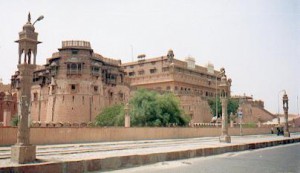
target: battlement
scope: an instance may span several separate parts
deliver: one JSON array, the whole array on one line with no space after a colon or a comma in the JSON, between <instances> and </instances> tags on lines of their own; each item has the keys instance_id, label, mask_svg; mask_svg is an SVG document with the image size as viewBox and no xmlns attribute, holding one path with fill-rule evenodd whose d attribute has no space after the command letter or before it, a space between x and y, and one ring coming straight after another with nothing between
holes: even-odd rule
<instances>
[{"instance_id":1,"label":"battlement","mask_svg":"<svg viewBox=\"0 0 300 173\"><path fill-rule=\"evenodd\" d=\"M121 60L114 59L103 57L103 56L96 53L94 53L94 57L98 58L107 63L110 64L118 66L122 65L121 64Z\"/></svg>"},{"instance_id":2,"label":"battlement","mask_svg":"<svg viewBox=\"0 0 300 173\"><path fill-rule=\"evenodd\" d=\"M91 49L91 45L90 42L86 41L76 40L71 40L67 41L62 41L62 48L74 48L87 49Z\"/></svg>"}]
</instances>

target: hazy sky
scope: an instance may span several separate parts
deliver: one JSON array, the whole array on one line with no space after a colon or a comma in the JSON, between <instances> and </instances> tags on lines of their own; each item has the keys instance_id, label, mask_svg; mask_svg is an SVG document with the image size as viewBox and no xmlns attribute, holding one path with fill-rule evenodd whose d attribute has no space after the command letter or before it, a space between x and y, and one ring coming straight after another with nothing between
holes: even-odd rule
<instances>
[{"instance_id":1,"label":"hazy sky","mask_svg":"<svg viewBox=\"0 0 300 173\"><path fill-rule=\"evenodd\" d=\"M243 94L252 95L256 99L264 100L266 109L274 113L278 112L278 99L280 94L280 112L283 113L281 102L282 95L279 91L286 90L290 100L290 113L298 113L297 104L297 97L300 97L300 9L300 1L294 0L85 0L66 0L62 1L22 0L14 1L0 0L0 55L1 61L0 75L5 84L9 82L11 76L17 68L18 54L18 46L14 41L18 39L18 34L27 20L27 15L30 10L33 22L40 15L44 15L45 19L35 24L36 30L39 34L39 40L43 42L38 48L37 62L42 65L61 45L61 40L83 40L90 41L94 51L108 57L120 59L124 62L131 61L131 46L134 57L143 53L150 57L166 55L168 49L172 48L177 59L182 59L188 56L194 56L198 65L204 65L208 62L214 63L216 70L225 67L227 74L233 80L232 95Z\"/></svg>"}]
</instances>

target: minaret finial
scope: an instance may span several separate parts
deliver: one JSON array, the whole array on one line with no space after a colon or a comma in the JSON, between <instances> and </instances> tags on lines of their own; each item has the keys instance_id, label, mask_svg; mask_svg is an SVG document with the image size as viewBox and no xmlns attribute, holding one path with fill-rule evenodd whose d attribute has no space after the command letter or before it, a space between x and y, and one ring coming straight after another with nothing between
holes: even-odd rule
<instances>
[{"instance_id":1,"label":"minaret finial","mask_svg":"<svg viewBox=\"0 0 300 173\"><path fill-rule=\"evenodd\" d=\"M29 11L28 18L28 23L31 23L31 15Z\"/></svg>"}]
</instances>

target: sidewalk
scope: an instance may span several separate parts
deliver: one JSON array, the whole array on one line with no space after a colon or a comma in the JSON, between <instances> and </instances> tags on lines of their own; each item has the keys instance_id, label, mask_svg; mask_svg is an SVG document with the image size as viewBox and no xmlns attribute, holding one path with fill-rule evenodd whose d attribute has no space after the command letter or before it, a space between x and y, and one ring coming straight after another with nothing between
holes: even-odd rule
<instances>
[{"instance_id":1,"label":"sidewalk","mask_svg":"<svg viewBox=\"0 0 300 173\"><path fill-rule=\"evenodd\" d=\"M10 147L0 147L0 173L4 172L8 172L12 170L15 172L70 172L84 172L115 169L124 167L128 167L154 163L164 161L206 156L228 152L241 151L297 142L300 142L300 133L292 133L290 138L286 138L282 136L270 135L233 136L232 137L232 143L228 144L219 142L217 137L194 138L184 139L153 140L137 141L110 142L96 143L71 144L55 145L47 145L37 146L37 162L28 164L21 165L10 162Z\"/></svg>"}]
</instances>

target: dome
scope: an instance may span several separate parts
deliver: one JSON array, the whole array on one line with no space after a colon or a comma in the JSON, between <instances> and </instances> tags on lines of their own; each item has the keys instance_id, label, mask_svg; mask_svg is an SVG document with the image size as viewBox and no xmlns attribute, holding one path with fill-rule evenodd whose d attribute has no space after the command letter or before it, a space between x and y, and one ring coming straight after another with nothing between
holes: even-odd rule
<instances>
[{"instance_id":1,"label":"dome","mask_svg":"<svg viewBox=\"0 0 300 173\"><path fill-rule=\"evenodd\" d=\"M58 66L58 64L54 61L49 65L52 67Z\"/></svg>"},{"instance_id":2,"label":"dome","mask_svg":"<svg viewBox=\"0 0 300 173\"><path fill-rule=\"evenodd\" d=\"M226 75L224 75L221 77L221 81L226 81L227 79Z\"/></svg>"},{"instance_id":3,"label":"dome","mask_svg":"<svg viewBox=\"0 0 300 173\"><path fill-rule=\"evenodd\" d=\"M34 26L30 23L27 22L23 27L23 30L26 31L28 30L33 31L35 30Z\"/></svg>"},{"instance_id":4,"label":"dome","mask_svg":"<svg viewBox=\"0 0 300 173\"><path fill-rule=\"evenodd\" d=\"M225 68L221 67L223 68L220 68L220 72L225 72Z\"/></svg>"},{"instance_id":5,"label":"dome","mask_svg":"<svg viewBox=\"0 0 300 173\"><path fill-rule=\"evenodd\" d=\"M172 49L169 49L168 52L167 56L168 55L174 56L174 53Z\"/></svg>"},{"instance_id":6,"label":"dome","mask_svg":"<svg viewBox=\"0 0 300 173\"><path fill-rule=\"evenodd\" d=\"M229 77L228 82L231 83L232 81L231 77L230 79Z\"/></svg>"}]
</instances>

